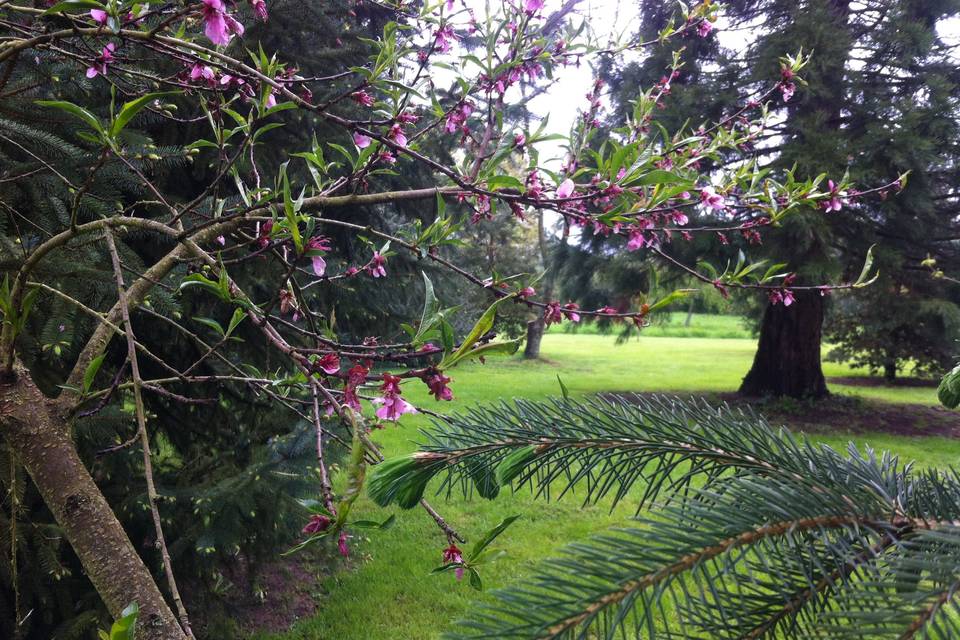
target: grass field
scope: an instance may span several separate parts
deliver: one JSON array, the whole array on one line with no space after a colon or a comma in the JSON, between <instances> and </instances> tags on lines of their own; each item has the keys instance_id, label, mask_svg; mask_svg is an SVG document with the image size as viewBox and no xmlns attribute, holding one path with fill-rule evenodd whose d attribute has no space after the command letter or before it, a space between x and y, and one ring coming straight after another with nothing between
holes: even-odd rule
<instances>
[{"instance_id":1,"label":"grass field","mask_svg":"<svg viewBox=\"0 0 960 640\"><path fill-rule=\"evenodd\" d=\"M686 323L687 312L667 312L656 314L653 324L643 330L644 337L691 337L725 339L750 339L752 335L741 316L708 314L691 314L689 327ZM581 325L565 323L551 327L552 333L571 333L577 335L605 335L616 336L619 330L615 327L599 328L595 322Z\"/></svg>"},{"instance_id":2,"label":"grass field","mask_svg":"<svg viewBox=\"0 0 960 640\"><path fill-rule=\"evenodd\" d=\"M479 598L485 598L448 574L428 575L439 563L445 541L424 511L380 510L365 499L360 500L358 517L381 519L396 511L398 517L395 527L354 542L355 566L319 580L316 591L321 604L316 617L299 621L289 632L254 636L260 640L428 639L437 637L455 619L464 615ZM605 391L660 391L680 395L699 391L721 392L734 390L750 366L755 344L751 339L686 338L645 336L617 345L614 336L554 333L545 336L542 353L545 361L527 362L517 358L488 361L487 365L470 364L453 371L455 403L443 407L447 412L472 403L508 400L515 397L538 398L559 394L558 374L574 395ZM623 521L632 513L631 505L624 504L612 512L602 505L582 508L575 496L550 504L522 494L500 496L496 501L434 498L435 507L470 539L513 513L524 515L498 544L509 556L484 568L483 577L487 591L523 579L537 561L565 544ZM943 438L870 434L855 437L857 443L891 450L925 465L955 464L960 456L960 441ZM830 386L834 392L890 403L936 403L933 387ZM418 428L430 424L421 416L407 416L400 424L373 435L389 456L414 450ZM422 385L411 385L405 395L429 408L436 406ZM840 432L816 438L835 447L845 447L851 436ZM838 364L825 363L826 376L862 376ZM870 404L864 402L863 411L870 412Z\"/></svg>"}]
</instances>

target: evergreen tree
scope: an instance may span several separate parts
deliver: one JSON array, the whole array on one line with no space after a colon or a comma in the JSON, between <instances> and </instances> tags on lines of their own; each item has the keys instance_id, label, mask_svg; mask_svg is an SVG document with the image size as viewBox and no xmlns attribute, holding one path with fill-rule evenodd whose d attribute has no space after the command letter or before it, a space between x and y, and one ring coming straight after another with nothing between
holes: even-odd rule
<instances>
[{"instance_id":1,"label":"evergreen tree","mask_svg":"<svg viewBox=\"0 0 960 640\"><path fill-rule=\"evenodd\" d=\"M682 122L703 110L720 113L732 94L744 98L780 75L780 57L801 47L814 53L795 96L783 104L754 154L773 171L793 170L798 176L811 177L823 173L836 181L847 173L855 184L874 184L910 172L910 179L902 193L883 199L843 199L840 212L812 210L800 213L763 236L768 255L797 273L796 284L855 277L870 246L877 245L875 260L881 275L873 290L837 294L835 321L827 325L827 336L840 344L834 355L892 373L914 358L923 370L941 368L949 362L955 330L957 292L951 282L931 280L921 264L927 256L950 265L957 261L956 216L957 97L960 93L960 76L936 30L939 22L960 10L957 2L920 2L868 3L864 9L852 10L849 2L818 0L809 2L743 1L729 5L723 27L753 39L741 53L719 49L713 33L703 40L692 40L682 54L686 63L682 76L672 82L664 117ZM760 342L754 363L740 390L751 395L821 396L827 391L819 360L827 302L818 292L798 291L791 306L766 301L760 326ZM618 107L617 122L628 111L624 98L636 82L651 82L667 60L653 55L647 61L608 73ZM664 19L661 3L641 3L645 24L660 25ZM707 247L714 262L722 264L732 255L730 246L721 251ZM674 243L674 250L695 259L705 256L692 246ZM688 88L685 78L696 78Z\"/></svg>"}]
</instances>

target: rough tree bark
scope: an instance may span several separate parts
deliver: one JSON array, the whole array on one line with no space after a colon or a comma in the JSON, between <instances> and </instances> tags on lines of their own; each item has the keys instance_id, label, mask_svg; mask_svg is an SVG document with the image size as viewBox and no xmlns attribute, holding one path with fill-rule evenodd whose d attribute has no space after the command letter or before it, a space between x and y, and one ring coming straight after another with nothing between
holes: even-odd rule
<instances>
[{"instance_id":1,"label":"rough tree bark","mask_svg":"<svg viewBox=\"0 0 960 640\"><path fill-rule=\"evenodd\" d=\"M824 301L819 291L796 291L796 302L788 307L781 304L768 304L763 315L759 342L753 365L741 384L740 393L751 396L787 396L797 398L822 398L829 394L821 366L821 330L824 312Z\"/></svg>"},{"instance_id":2,"label":"rough tree bark","mask_svg":"<svg viewBox=\"0 0 960 640\"><path fill-rule=\"evenodd\" d=\"M527 322L527 334L524 352L524 358L529 359L535 359L539 358L542 338L545 330L545 324L542 316Z\"/></svg>"},{"instance_id":3,"label":"rough tree bark","mask_svg":"<svg viewBox=\"0 0 960 640\"><path fill-rule=\"evenodd\" d=\"M71 436L68 424L59 413L59 407L41 393L24 367L18 364L11 379L0 382L0 428L19 461L29 474L81 562L85 571L110 612L116 618L130 602L136 602L140 609L137 640L187 640L177 620L165 601L152 576L131 543L126 533L81 460Z\"/></svg>"}]
</instances>

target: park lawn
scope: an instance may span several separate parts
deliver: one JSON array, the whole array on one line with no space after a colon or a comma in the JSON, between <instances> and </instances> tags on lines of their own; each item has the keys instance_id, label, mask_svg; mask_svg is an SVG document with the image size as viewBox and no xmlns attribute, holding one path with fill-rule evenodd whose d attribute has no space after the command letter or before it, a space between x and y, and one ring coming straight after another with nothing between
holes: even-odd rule
<instances>
[{"instance_id":1,"label":"park lawn","mask_svg":"<svg viewBox=\"0 0 960 640\"><path fill-rule=\"evenodd\" d=\"M255 635L258 640L434 639L456 619L465 615L484 597L448 574L428 575L439 563L445 541L430 518L421 510L379 509L363 497L356 507L357 517L382 519L395 512L398 520L391 529L375 532L353 542L354 567L321 578L316 591L322 603L315 617L303 620L285 633ZM522 397L534 399L559 394L558 374L572 393L579 395L605 391L658 391L679 395L698 392L725 392L734 391L750 365L756 342L748 339L720 339L644 337L616 345L614 336L556 333L545 336L541 361L527 362L518 357L465 365L452 373L456 401L441 408L449 412L466 405ZM625 521L633 512L633 505L623 503L611 512L608 505L582 507L576 495L548 503L521 492L492 500L434 497L430 501L460 532L473 539L512 513L523 516L497 545L509 555L482 569L485 590L506 586L528 576L537 561L556 552L564 544ZM895 451L904 460L916 459L923 465L952 465L960 459L960 441L937 437L907 437L878 433L853 437L858 444ZM830 387L837 394L855 395L886 402L935 404L935 388L843 386L834 384ZM423 416L405 416L399 424L373 434L388 456L414 451L419 429L430 425ZM437 406L422 384L406 386L405 396L432 409ZM852 437L840 432L815 438L837 448L844 448ZM863 375L835 363L824 363L827 377Z\"/></svg>"}]
</instances>

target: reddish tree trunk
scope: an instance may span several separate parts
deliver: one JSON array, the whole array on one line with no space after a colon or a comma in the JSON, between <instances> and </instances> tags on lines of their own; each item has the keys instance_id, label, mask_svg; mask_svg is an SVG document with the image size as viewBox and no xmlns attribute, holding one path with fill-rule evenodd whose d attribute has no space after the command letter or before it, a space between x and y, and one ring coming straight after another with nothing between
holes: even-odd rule
<instances>
[{"instance_id":1,"label":"reddish tree trunk","mask_svg":"<svg viewBox=\"0 0 960 640\"><path fill-rule=\"evenodd\" d=\"M768 304L763 315L759 343L752 367L742 382L740 393L751 396L787 396L795 398L820 398L829 394L821 366L821 336L824 311L824 303L819 291L795 291L796 302L788 307L781 304Z\"/></svg>"},{"instance_id":2,"label":"reddish tree trunk","mask_svg":"<svg viewBox=\"0 0 960 640\"><path fill-rule=\"evenodd\" d=\"M110 612L116 618L129 603L136 602L140 609L137 640L187 640L185 635L159 590L151 574L135 550L121 525L80 458L65 421L60 418L56 406L39 391L24 368L18 365L14 379L0 383L0 429L23 466L29 474L81 562L86 573Z\"/></svg>"}]
</instances>

